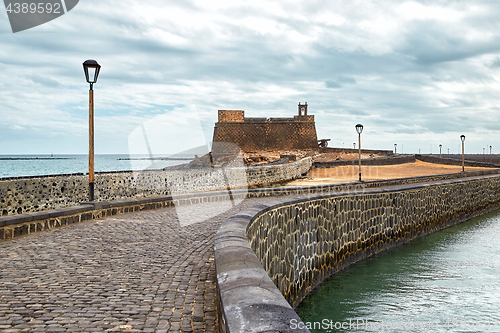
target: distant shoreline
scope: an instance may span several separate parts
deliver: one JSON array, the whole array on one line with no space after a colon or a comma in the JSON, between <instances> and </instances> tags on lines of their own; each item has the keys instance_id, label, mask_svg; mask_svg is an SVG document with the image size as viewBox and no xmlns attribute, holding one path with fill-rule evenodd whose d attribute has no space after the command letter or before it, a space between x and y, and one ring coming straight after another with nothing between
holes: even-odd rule
<instances>
[{"instance_id":1,"label":"distant shoreline","mask_svg":"<svg viewBox=\"0 0 500 333\"><path fill-rule=\"evenodd\" d=\"M147 157L145 158L119 158L116 160L190 160L188 161L195 159L193 158L184 158L178 157L180 158L170 157Z\"/></svg>"},{"instance_id":2,"label":"distant shoreline","mask_svg":"<svg viewBox=\"0 0 500 333\"><path fill-rule=\"evenodd\" d=\"M53 157L0 157L0 160L64 160L77 159L75 158L71 158Z\"/></svg>"}]
</instances>

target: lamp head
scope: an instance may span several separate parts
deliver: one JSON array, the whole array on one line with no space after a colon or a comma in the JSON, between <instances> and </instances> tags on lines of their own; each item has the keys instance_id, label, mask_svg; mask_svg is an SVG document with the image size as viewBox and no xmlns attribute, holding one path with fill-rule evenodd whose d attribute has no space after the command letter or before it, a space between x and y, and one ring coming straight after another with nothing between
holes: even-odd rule
<instances>
[{"instance_id":1,"label":"lamp head","mask_svg":"<svg viewBox=\"0 0 500 333\"><path fill-rule=\"evenodd\" d=\"M355 125L356 130L358 134L361 134L363 130L363 126L362 124L359 124Z\"/></svg>"},{"instance_id":2,"label":"lamp head","mask_svg":"<svg viewBox=\"0 0 500 333\"><path fill-rule=\"evenodd\" d=\"M465 135L461 135L460 138L463 143L465 140Z\"/></svg>"},{"instance_id":3,"label":"lamp head","mask_svg":"<svg viewBox=\"0 0 500 333\"><path fill-rule=\"evenodd\" d=\"M86 81L91 84L96 83L99 73L101 66L94 60L86 60L83 64L83 66L86 78Z\"/></svg>"}]
</instances>

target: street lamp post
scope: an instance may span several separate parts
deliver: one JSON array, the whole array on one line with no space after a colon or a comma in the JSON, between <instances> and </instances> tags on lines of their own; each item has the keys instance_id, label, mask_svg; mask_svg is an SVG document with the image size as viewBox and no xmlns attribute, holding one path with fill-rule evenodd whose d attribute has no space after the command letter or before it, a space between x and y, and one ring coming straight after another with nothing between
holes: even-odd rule
<instances>
[{"instance_id":1,"label":"street lamp post","mask_svg":"<svg viewBox=\"0 0 500 333\"><path fill-rule=\"evenodd\" d=\"M489 146L490 152L490 163L492 163L492 146L491 145Z\"/></svg>"},{"instance_id":2,"label":"street lamp post","mask_svg":"<svg viewBox=\"0 0 500 333\"><path fill-rule=\"evenodd\" d=\"M441 154L442 148L442 144L439 144L440 154L439 158L440 157L441 158L442 157Z\"/></svg>"},{"instance_id":3,"label":"street lamp post","mask_svg":"<svg viewBox=\"0 0 500 333\"><path fill-rule=\"evenodd\" d=\"M397 154L397 144L394 144L394 154Z\"/></svg>"},{"instance_id":4,"label":"street lamp post","mask_svg":"<svg viewBox=\"0 0 500 333\"><path fill-rule=\"evenodd\" d=\"M462 142L462 172L466 171L464 169L464 147L465 135L461 135L460 138Z\"/></svg>"},{"instance_id":5,"label":"street lamp post","mask_svg":"<svg viewBox=\"0 0 500 333\"><path fill-rule=\"evenodd\" d=\"M93 84L96 83L100 70L101 66L94 60L86 60L83 64L86 80L90 84L89 97L89 200L94 202L94 103Z\"/></svg>"},{"instance_id":6,"label":"street lamp post","mask_svg":"<svg viewBox=\"0 0 500 333\"><path fill-rule=\"evenodd\" d=\"M359 180L361 183L361 134L363 130L363 126L362 124L358 124L354 126L358 134L358 151L359 169Z\"/></svg>"},{"instance_id":7,"label":"street lamp post","mask_svg":"<svg viewBox=\"0 0 500 333\"><path fill-rule=\"evenodd\" d=\"M356 148L356 143L353 143L354 149Z\"/></svg>"}]
</instances>

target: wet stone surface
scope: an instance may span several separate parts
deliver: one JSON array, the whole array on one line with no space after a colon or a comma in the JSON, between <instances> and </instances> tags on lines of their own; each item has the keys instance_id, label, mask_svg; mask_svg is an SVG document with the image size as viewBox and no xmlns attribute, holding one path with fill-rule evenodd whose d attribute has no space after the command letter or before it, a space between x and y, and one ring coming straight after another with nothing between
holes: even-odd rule
<instances>
[{"instance_id":1,"label":"wet stone surface","mask_svg":"<svg viewBox=\"0 0 500 333\"><path fill-rule=\"evenodd\" d=\"M171 208L128 214L81 223L0 243L0 332L213 332L217 329L216 296L213 242L215 233L225 219L239 211L266 202L268 198L246 200L224 213L197 223L189 224L190 216L194 222L204 216L211 216L216 204L202 204L190 206L188 211L184 210L182 216L183 221L179 221L175 208Z\"/></svg>"}]
</instances>

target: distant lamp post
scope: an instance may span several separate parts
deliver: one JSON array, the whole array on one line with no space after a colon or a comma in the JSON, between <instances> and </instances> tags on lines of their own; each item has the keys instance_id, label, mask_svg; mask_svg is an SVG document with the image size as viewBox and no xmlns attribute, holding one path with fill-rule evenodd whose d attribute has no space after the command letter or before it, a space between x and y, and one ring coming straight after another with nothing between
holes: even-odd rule
<instances>
[{"instance_id":1,"label":"distant lamp post","mask_svg":"<svg viewBox=\"0 0 500 333\"><path fill-rule=\"evenodd\" d=\"M447 154L449 155L449 147L447 150Z\"/></svg>"},{"instance_id":2,"label":"distant lamp post","mask_svg":"<svg viewBox=\"0 0 500 333\"><path fill-rule=\"evenodd\" d=\"M464 147L465 135L461 135L460 138L462 142L462 172L466 171L464 169Z\"/></svg>"},{"instance_id":3,"label":"distant lamp post","mask_svg":"<svg viewBox=\"0 0 500 333\"><path fill-rule=\"evenodd\" d=\"M101 66L94 60L86 60L83 64L86 80L90 84L89 97L89 200L94 202L94 103L93 84L96 83L100 70Z\"/></svg>"},{"instance_id":4,"label":"distant lamp post","mask_svg":"<svg viewBox=\"0 0 500 333\"><path fill-rule=\"evenodd\" d=\"M490 152L490 163L492 163L492 146L491 145L489 146Z\"/></svg>"},{"instance_id":5,"label":"distant lamp post","mask_svg":"<svg viewBox=\"0 0 500 333\"><path fill-rule=\"evenodd\" d=\"M394 144L394 154L397 154L397 144Z\"/></svg>"},{"instance_id":6,"label":"distant lamp post","mask_svg":"<svg viewBox=\"0 0 500 333\"><path fill-rule=\"evenodd\" d=\"M356 143L353 143L354 149L356 148Z\"/></svg>"},{"instance_id":7,"label":"distant lamp post","mask_svg":"<svg viewBox=\"0 0 500 333\"><path fill-rule=\"evenodd\" d=\"M441 157L442 144L439 145L440 152L440 156L439 156L441 159L442 155Z\"/></svg>"},{"instance_id":8,"label":"distant lamp post","mask_svg":"<svg viewBox=\"0 0 500 333\"><path fill-rule=\"evenodd\" d=\"M359 180L361 183L361 134L363 130L363 126L362 124L358 124L354 126L358 134L358 151L359 169Z\"/></svg>"}]
</instances>

